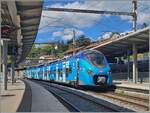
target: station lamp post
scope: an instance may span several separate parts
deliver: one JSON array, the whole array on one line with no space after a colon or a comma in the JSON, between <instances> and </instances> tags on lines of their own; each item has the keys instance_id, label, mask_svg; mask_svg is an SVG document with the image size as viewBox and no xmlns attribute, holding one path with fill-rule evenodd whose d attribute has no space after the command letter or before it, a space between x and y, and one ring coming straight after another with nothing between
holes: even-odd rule
<instances>
[{"instance_id":1,"label":"station lamp post","mask_svg":"<svg viewBox=\"0 0 150 113\"><path fill-rule=\"evenodd\" d=\"M1 59L2 57L1 62L2 66L1 64L2 68L0 69L2 69L2 73L1 77L3 78L0 78L4 80L3 81L4 90L7 90L7 61L8 47L8 41L11 41L8 39L1 39L1 42L0 42L2 46L1 47L1 54L2 52L1 56L2 54Z\"/></svg>"},{"instance_id":2,"label":"station lamp post","mask_svg":"<svg viewBox=\"0 0 150 113\"><path fill-rule=\"evenodd\" d=\"M16 31L17 30L21 29L21 27L11 26L7 25L3 25L2 27L1 25L1 35L2 33L1 37L2 36L0 44L1 48L0 47L1 51L1 58L2 58L1 60L2 68L1 68L3 73L2 74L1 76L3 77L4 90L7 90L7 73L8 71L7 66L7 62L8 48L8 41L12 41L9 39L10 34ZM15 75L14 70L14 56L11 58L13 58L12 61L12 67L11 65L12 69L12 82L13 84L14 73ZM12 48L13 50L14 48L14 47ZM13 51L14 54L14 49Z\"/></svg>"}]
</instances>

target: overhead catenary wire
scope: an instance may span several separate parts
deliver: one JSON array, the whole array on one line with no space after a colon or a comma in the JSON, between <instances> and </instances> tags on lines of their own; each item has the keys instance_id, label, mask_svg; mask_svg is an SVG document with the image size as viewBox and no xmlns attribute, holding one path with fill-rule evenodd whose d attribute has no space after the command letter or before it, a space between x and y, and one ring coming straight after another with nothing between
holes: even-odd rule
<instances>
[{"instance_id":1,"label":"overhead catenary wire","mask_svg":"<svg viewBox=\"0 0 150 113\"><path fill-rule=\"evenodd\" d=\"M70 10L73 14L75 16L77 13L73 11L73 12ZM50 24L45 27L54 27L54 26L49 26ZM57 27L61 28L59 26L55 26L56 27ZM98 2L94 2L98 4L99 0ZM111 21L109 20L107 21L111 22L112 20ZM77 9L80 9L80 5L79 8ZM94 4L90 5L93 6L93 5ZM131 15L133 14L131 13L130 13ZM69 26L71 25L66 25ZM56 9L55 7L54 9ZM87 7L87 9L88 9L88 8ZM97 20L96 19L96 21L97 21ZM57 21L56 20L56 22L57 22ZM122 23L123 23L123 22L122 21ZM105 26L106 26L106 25L105 24ZM75 26L74 25L74 27L75 27ZM109 25L109 27L110 27L110 26ZM64 26L64 28L65 28L65 27ZM116 29L116 28L115 27L115 29Z\"/></svg>"}]
</instances>

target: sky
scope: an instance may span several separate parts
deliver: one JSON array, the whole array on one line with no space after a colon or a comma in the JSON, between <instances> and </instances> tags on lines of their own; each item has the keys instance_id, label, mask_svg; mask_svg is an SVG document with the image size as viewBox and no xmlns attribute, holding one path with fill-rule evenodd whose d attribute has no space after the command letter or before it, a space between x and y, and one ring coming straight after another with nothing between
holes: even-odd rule
<instances>
[{"instance_id":1,"label":"sky","mask_svg":"<svg viewBox=\"0 0 150 113\"><path fill-rule=\"evenodd\" d=\"M73 29L75 32L76 39L77 38L82 35L84 35L89 38L93 41L97 41L97 40L101 39L101 37L106 35L106 36L110 34L110 32L119 32L119 33L131 31L133 30L132 23L132 17L128 16L105 15L99 14L87 14L71 12L64 12L46 11L42 11L41 19L37 36L35 42L36 43L49 43L53 42L62 41L66 42L71 39L72 39L73 35ZM65 8L84 9L92 10L107 11L132 12L132 1L130 0L44 0L43 8L47 8L51 7L56 8ZM137 4L138 8L137 12L138 16L137 20L139 29L141 28L143 23L147 23L149 26L150 20L150 0L137 0L138 6Z\"/></svg>"}]
</instances>

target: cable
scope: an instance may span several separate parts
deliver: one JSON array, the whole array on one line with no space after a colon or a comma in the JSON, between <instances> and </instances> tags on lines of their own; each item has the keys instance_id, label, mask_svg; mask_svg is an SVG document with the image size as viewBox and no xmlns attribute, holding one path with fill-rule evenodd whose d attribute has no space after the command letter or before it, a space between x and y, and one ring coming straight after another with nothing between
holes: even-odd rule
<instances>
[{"instance_id":1,"label":"cable","mask_svg":"<svg viewBox=\"0 0 150 113\"><path fill-rule=\"evenodd\" d=\"M53 19L61 19L63 18L53 17L45 15L42 15L42 17L45 17Z\"/></svg>"},{"instance_id":2,"label":"cable","mask_svg":"<svg viewBox=\"0 0 150 113\"><path fill-rule=\"evenodd\" d=\"M38 29L40 30L44 28L49 27L50 24L53 22L57 22L63 20L65 18L59 18L47 16L42 16L45 17L53 19L58 19L56 20L51 22L44 26ZM55 26L50 26L50 27L54 27ZM56 25L56 27L57 27L57 26ZM60 26L59 25L59 27L60 27Z\"/></svg>"},{"instance_id":3,"label":"cable","mask_svg":"<svg viewBox=\"0 0 150 113\"><path fill-rule=\"evenodd\" d=\"M95 6L97 4L97 5L100 5L98 4L99 1L97 1L93 4L87 7L86 7L87 10L88 8ZM80 29L78 27L75 27L75 25L71 25L72 23L69 23L69 25L66 25L65 23L64 25L65 25L69 27L70 26L70 27L74 27L78 29ZM77 15L77 13L73 12L72 14L75 16L75 15ZM108 20L109 21L109 23L112 23L112 20ZM47 28L50 24L46 25ZM124 24L124 22L121 22L122 24ZM105 24L105 28L106 26L109 26ZM114 27L111 27L112 29L114 29ZM81 5L79 6L80 9ZM53 19L55 19L55 17ZM82 20L83 18L81 18ZM97 20L95 20L97 22ZM110 26L109 27L110 28ZM50 17L51 18L51 17ZM57 21L56 22L57 22ZM102 25L102 24L101 24ZM51 27L51 26L50 26ZM65 28L65 27L64 27ZM116 28L115 29L116 29Z\"/></svg>"}]
</instances>

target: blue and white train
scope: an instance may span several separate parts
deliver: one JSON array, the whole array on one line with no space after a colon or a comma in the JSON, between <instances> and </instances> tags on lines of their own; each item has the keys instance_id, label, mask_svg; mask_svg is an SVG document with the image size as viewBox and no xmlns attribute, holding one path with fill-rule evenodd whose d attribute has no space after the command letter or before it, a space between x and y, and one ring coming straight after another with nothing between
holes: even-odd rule
<instances>
[{"instance_id":1,"label":"blue and white train","mask_svg":"<svg viewBox=\"0 0 150 113\"><path fill-rule=\"evenodd\" d=\"M89 86L106 85L111 86L112 84L112 77L109 64L108 63L105 57L101 52L94 50L85 50L81 52L80 52L73 56L69 58L57 61L55 61L49 64L37 66L35 67L30 67L25 70L25 76L28 78L38 79L43 80L59 82L65 83L77 86L80 85Z\"/></svg>"}]
</instances>

